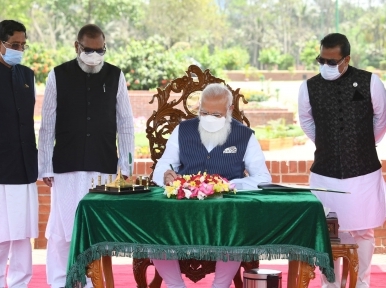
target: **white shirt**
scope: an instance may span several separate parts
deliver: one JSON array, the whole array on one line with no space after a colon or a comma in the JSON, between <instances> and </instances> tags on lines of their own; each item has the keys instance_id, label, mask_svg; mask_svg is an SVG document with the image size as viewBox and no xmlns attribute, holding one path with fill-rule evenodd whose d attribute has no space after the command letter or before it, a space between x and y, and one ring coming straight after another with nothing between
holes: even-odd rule
<instances>
[{"instance_id":1,"label":"white shirt","mask_svg":"<svg viewBox=\"0 0 386 288\"><path fill-rule=\"evenodd\" d=\"M56 79L54 69L48 75L42 109L42 116L41 127L39 133L38 149L39 179L46 177L54 177L52 159L54 146L56 117L57 99ZM123 74L121 70L118 86L116 110L118 141L118 146L119 156L124 155L126 156L118 158L118 165L121 169L122 174L129 175L133 170L133 162L129 166L128 154L131 153L134 162L134 127L132 110L128 96L126 82Z\"/></svg>"},{"instance_id":2,"label":"white shirt","mask_svg":"<svg viewBox=\"0 0 386 288\"><path fill-rule=\"evenodd\" d=\"M252 134L248 143L245 155L244 156L245 167L249 175L247 177L231 180L230 182L236 185L236 189L249 189L256 190L259 183L267 182L271 182L271 176L265 164L265 157L257 140L253 134ZM179 124L173 131L166 145L165 151L157 163L153 175L153 181L160 186L164 186L164 175L165 171L171 169L169 165L172 165L174 170L178 172L178 167L180 167L180 152L178 139L179 137ZM214 147L206 147L207 151L210 152Z\"/></svg>"},{"instance_id":3,"label":"white shirt","mask_svg":"<svg viewBox=\"0 0 386 288\"><path fill-rule=\"evenodd\" d=\"M318 188L326 188L349 192L352 194L345 194L318 192L313 192L326 208L330 208L332 212L336 212L341 230L360 230L374 228L382 225L384 221L386 212L385 205L385 193L384 182L381 169L365 175L346 179L338 179L324 176L310 172L310 186ZM378 144L382 139L386 131L386 92L383 84L377 75L372 74L370 88L371 98L374 112L373 121L373 127L375 140ZM315 125L312 113L306 80L300 86L298 102L298 108L300 124L306 135L315 143Z\"/></svg>"}]
</instances>

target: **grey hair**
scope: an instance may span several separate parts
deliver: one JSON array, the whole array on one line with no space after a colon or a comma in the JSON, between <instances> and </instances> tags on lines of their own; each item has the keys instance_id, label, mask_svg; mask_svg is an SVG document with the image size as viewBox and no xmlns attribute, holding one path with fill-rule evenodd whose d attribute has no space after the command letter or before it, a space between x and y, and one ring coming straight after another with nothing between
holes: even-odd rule
<instances>
[{"instance_id":1,"label":"grey hair","mask_svg":"<svg viewBox=\"0 0 386 288\"><path fill-rule=\"evenodd\" d=\"M200 105L205 99L216 98L219 96L222 96L227 98L227 104L228 106L232 105L233 101L233 96L230 90L223 84L217 83L213 83L215 84L210 84L206 86L202 92L201 97Z\"/></svg>"}]
</instances>

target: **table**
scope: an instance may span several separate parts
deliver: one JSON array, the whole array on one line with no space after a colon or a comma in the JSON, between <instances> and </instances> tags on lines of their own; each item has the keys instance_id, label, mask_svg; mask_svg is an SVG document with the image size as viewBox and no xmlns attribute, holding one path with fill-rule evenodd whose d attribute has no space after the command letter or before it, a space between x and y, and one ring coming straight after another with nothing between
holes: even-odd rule
<instances>
[{"instance_id":1,"label":"table","mask_svg":"<svg viewBox=\"0 0 386 288\"><path fill-rule=\"evenodd\" d=\"M287 192L271 190L243 191L236 194L227 194L221 199L191 200L182 200L168 199L163 193L163 188L152 188L151 192L131 195L113 195L89 193L80 201L76 214L69 257L66 287L72 287L77 283L86 284L85 270L88 265L104 256L119 256L139 258L168 259L177 259L226 260L249 261L258 260L287 259L296 263L307 263L312 266L318 266L330 281L334 281L333 261L329 234L322 204L317 199L312 193L305 191L295 191ZM301 264L289 265L292 270L303 274Z\"/></svg>"}]
</instances>

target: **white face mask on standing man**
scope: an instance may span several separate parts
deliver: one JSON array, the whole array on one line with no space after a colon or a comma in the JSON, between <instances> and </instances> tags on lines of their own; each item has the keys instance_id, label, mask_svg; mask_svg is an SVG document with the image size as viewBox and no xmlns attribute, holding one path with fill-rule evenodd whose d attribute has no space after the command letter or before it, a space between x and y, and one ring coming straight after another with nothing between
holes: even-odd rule
<instances>
[{"instance_id":1,"label":"white face mask on standing man","mask_svg":"<svg viewBox=\"0 0 386 288\"><path fill-rule=\"evenodd\" d=\"M103 65L104 57L105 51L106 53L106 48L104 47L100 49L95 50L91 48L85 47L79 42L78 43L78 48L80 53L78 55L78 62L82 70L87 73L98 73L101 69Z\"/></svg>"},{"instance_id":2,"label":"white face mask on standing man","mask_svg":"<svg viewBox=\"0 0 386 288\"><path fill-rule=\"evenodd\" d=\"M348 66L346 66L342 72L339 72L339 66L343 64L344 62L344 56L340 61L336 61L332 59L325 59L319 56L318 55L317 60L319 63L319 70L321 74L322 77L326 80L335 80L339 78L346 70Z\"/></svg>"}]
</instances>

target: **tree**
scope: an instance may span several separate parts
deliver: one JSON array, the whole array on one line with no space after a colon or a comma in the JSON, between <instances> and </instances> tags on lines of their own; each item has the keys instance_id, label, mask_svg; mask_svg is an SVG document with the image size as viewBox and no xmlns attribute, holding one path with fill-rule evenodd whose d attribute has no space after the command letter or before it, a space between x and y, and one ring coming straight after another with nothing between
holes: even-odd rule
<instances>
[{"instance_id":1,"label":"tree","mask_svg":"<svg viewBox=\"0 0 386 288\"><path fill-rule=\"evenodd\" d=\"M224 18L221 14L218 7L213 0L150 0L146 11L145 24L148 35L152 35L157 34L169 40L168 46L171 47L178 42L186 42L207 44L214 45L221 45L222 38L225 34L226 30L226 23Z\"/></svg>"},{"instance_id":2,"label":"tree","mask_svg":"<svg viewBox=\"0 0 386 288\"><path fill-rule=\"evenodd\" d=\"M311 40L309 40L306 44L300 56L301 61L305 64L306 68L312 70L317 69L318 65L315 59L317 55L318 55L320 50L320 46L319 42L315 39Z\"/></svg>"},{"instance_id":3,"label":"tree","mask_svg":"<svg viewBox=\"0 0 386 288\"><path fill-rule=\"evenodd\" d=\"M230 0L227 4L228 8L226 12L229 20L232 26L232 35L234 35L234 41L242 46L247 47L251 56L250 57L250 62L252 66L257 67L260 51L264 48L275 43L276 39L275 37L271 37L271 32L269 29L269 24L273 20L274 16L272 12L272 8L271 1L267 0Z\"/></svg>"},{"instance_id":4,"label":"tree","mask_svg":"<svg viewBox=\"0 0 386 288\"><path fill-rule=\"evenodd\" d=\"M24 11L28 11L30 18L30 24L34 40L46 43L46 45L52 48L56 48L58 43L68 45L73 43L76 39L76 34L81 27L88 23L94 23L101 27L105 32L118 33L122 32L123 35L128 35L127 31L134 30L139 26L143 16L143 0L107 0L103 1L85 0L81 1L71 0L40 0L30 1L22 0L27 2ZM114 41L109 42L109 44L115 46Z\"/></svg>"},{"instance_id":5,"label":"tree","mask_svg":"<svg viewBox=\"0 0 386 288\"><path fill-rule=\"evenodd\" d=\"M18 21L22 23L28 28L30 24L31 20L28 12L34 1L30 0L20 0L16 1L12 0L2 0L1 3L0 17L0 21L5 20L14 20Z\"/></svg>"}]
</instances>

